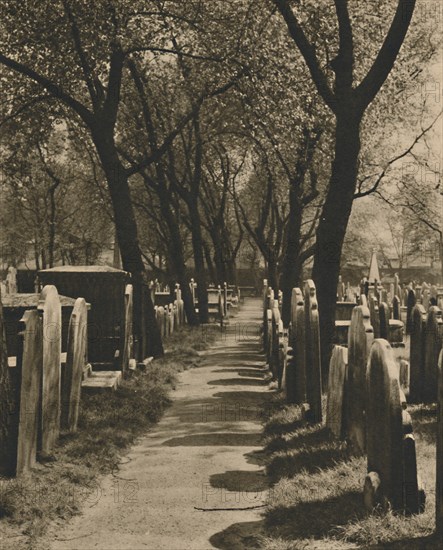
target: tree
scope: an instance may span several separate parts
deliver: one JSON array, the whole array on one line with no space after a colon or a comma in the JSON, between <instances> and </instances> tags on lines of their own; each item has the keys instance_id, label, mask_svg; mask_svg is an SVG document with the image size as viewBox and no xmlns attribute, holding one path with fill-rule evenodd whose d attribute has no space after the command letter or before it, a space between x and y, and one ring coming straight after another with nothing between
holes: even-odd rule
<instances>
[{"instance_id":1,"label":"tree","mask_svg":"<svg viewBox=\"0 0 443 550\"><path fill-rule=\"evenodd\" d=\"M355 73L356 52L352 18L348 0L335 0L334 5L338 28L336 32L334 56L321 60L309 36L308 25L302 21L302 7L292 6L290 0L273 0L287 26L288 31L306 63L317 92L335 116L334 152L328 189L317 233L313 272L318 294L322 343L322 372L326 376L334 330L336 291L340 268L341 253L357 183L361 123L366 110L377 95L392 69L406 36L415 7L415 0L399 0L390 26L370 68L358 67L358 80ZM332 23L330 11L326 9L323 15ZM357 16L364 17L360 10ZM353 2L352 7L358 11ZM317 18L314 23L320 24ZM320 31L317 25L316 34Z\"/></svg>"}]
</instances>

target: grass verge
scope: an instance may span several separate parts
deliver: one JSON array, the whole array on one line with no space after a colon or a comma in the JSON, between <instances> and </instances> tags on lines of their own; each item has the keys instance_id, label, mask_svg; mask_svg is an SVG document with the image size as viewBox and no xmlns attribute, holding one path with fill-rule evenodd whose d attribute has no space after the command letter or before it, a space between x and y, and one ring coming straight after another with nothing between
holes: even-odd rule
<instances>
[{"instance_id":1,"label":"grass verge","mask_svg":"<svg viewBox=\"0 0 443 550\"><path fill-rule=\"evenodd\" d=\"M425 486L427 499L425 513L409 517L382 512L366 513L363 503L363 485L366 472L366 458L349 456L344 443L331 438L323 425L309 425L302 418L300 407L281 404L270 416L265 424L267 472L273 485L269 493L265 517L266 535L261 542L263 550L328 549L373 548L384 549L413 549L442 548L433 536L435 507L435 457L436 413L435 406L421 405L407 407L412 416L416 443L419 474Z\"/></svg>"},{"instance_id":2,"label":"grass verge","mask_svg":"<svg viewBox=\"0 0 443 550\"><path fill-rule=\"evenodd\" d=\"M37 465L28 476L18 479L0 478L0 549L41 549L40 540L51 521L58 519L67 520L79 512L84 504L93 504L99 490L98 479L102 476L118 469L122 454L159 419L170 402L169 394L175 387L178 373L200 362L199 351L208 347L217 338L217 332L186 327L172 335L165 343L168 350L164 358L154 361L145 373L137 372L114 392L82 396L78 428L74 435L62 434L53 455Z\"/></svg>"}]
</instances>

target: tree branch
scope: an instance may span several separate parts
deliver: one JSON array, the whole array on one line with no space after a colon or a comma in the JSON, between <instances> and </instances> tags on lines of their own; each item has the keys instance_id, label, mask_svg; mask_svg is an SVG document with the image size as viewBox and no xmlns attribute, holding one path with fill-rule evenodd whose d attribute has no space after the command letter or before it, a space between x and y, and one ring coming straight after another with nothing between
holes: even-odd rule
<instances>
[{"instance_id":1,"label":"tree branch","mask_svg":"<svg viewBox=\"0 0 443 550\"><path fill-rule=\"evenodd\" d=\"M328 84L326 76L322 70L316 57L314 48L307 38L297 19L289 5L288 0L273 0L284 19L287 25L290 34L296 44L302 55L310 72L315 85L320 95L331 110L335 113L336 105L336 99Z\"/></svg>"},{"instance_id":2,"label":"tree branch","mask_svg":"<svg viewBox=\"0 0 443 550\"><path fill-rule=\"evenodd\" d=\"M403 43L411 21L415 6L417 0L398 0L397 8L390 28L382 46L371 68L365 77L355 90L355 95L360 108L362 111L372 102L391 71Z\"/></svg>"},{"instance_id":3,"label":"tree branch","mask_svg":"<svg viewBox=\"0 0 443 550\"><path fill-rule=\"evenodd\" d=\"M50 93L53 97L62 101L76 112L88 126L93 125L93 114L81 103L66 92L59 86L56 83L27 66L8 57L1 53L0 54L0 63L18 73L29 78L41 86Z\"/></svg>"}]
</instances>

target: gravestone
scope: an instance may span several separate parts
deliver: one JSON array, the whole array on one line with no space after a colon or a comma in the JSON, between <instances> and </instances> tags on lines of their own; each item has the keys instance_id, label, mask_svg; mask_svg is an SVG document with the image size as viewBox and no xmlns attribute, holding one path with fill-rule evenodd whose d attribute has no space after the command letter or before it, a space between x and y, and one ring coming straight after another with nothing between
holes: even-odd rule
<instances>
[{"instance_id":1,"label":"gravestone","mask_svg":"<svg viewBox=\"0 0 443 550\"><path fill-rule=\"evenodd\" d=\"M271 309L267 309L267 319L266 323L267 341L268 343L266 351L267 365L268 363L269 368L271 368L272 358L272 341L273 337L272 322L272 311Z\"/></svg>"},{"instance_id":2,"label":"gravestone","mask_svg":"<svg viewBox=\"0 0 443 550\"><path fill-rule=\"evenodd\" d=\"M340 274L337 288L337 300L338 302L342 302L344 300L344 296L345 288L344 284L342 280L342 276Z\"/></svg>"},{"instance_id":3,"label":"gravestone","mask_svg":"<svg viewBox=\"0 0 443 550\"><path fill-rule=\"evenodd\" d=\"M78 298L75 303L69 324L68 335L67 357L62 386L62 398L61 427L72 433L76 431L77 427L83 370L87 362L87 306L84 298Z\"/></svg>"},{"instance_id":4,"label":"gravestone","mask_svg":"<svg viewBox=\"0 0 443 550\"><path fill-rule=\"evenodd\" d=\"M396 296L400 298L400 282L398 274L396 273L394 276L394 288L393 292L394 296Z\"/></svg>"},{"instance_id":5,"label":"gravestone","mask_svg":"<svg viewBox=\"0 0 443 550\"><path fill-rule=\"evenodd\" d=\"M426 313L422 304L416 304L412 310L411 319L410 348L410 374L409 399L411 403L418 403L422 401L423 395L423 385L425 373L424 364L425 366L425 339Z\"/></svg>"},{"instance_id":6,"label":"gravestone","mask_svg":"<svg viewBox=\"0 0 443 550\"><path fill-rule=\"evenodd\" d=\"M302 292L300 288L295 288L292 290L291 303L291 320L289 341L289 345L292 349L292 355L287 367L286 384L287 389L286 394L288 402L301 404L305 402L306 396L306 375L305 352L305 322L304 301Z\"/></svg>"},{"instance_id":7,"label":"gravestone","mask_svg":"<svg viewBox=\"0 0 443 550\"><path fill-rule=\"evenodd\" d=\"M416 465L412 459L415 454L415 442L409 438L404 439L402 394L398 378L398 371L390 345L386 340L378 339L373 342L368 362L367 385L367 404L366 409L368 474L379 477L380 485L377 490L376 501L385 506L389 503L394 511L408 512L407 507L414 507L413 513L418 512L417 506L419 502ZM371 506L375 503L369 503L367 488L369 483L367 478L365 485L366 489L365 498L366 504ZM406 499L405 490L406 486L408 494Z\"/></svg>"},{"instance_id":8,"label":"gravestone","mask_svg":"<svg viewBox=\"0 0 443 550\"><path fill-rule=\"evenodd\" d=\"M411 289L409 289L407 296L407 308L406 329L406 333L408 336L411 332L412 326L412 310L417 302L416 297L415 291Z\"/></svg>"},{"instance_id":9,"label":"gravestone","mask_svg":"<svg viewBox=\"0 0 443 550\"><path fill-rule=\"evenodd\" d=\"M280 315L279 304L278 300L274 300L272 311L272 338L271 361L271 369L274 379L278 380L279 376L279 366L280 334L279 329L280 319Z\"/></svg>"},{"instance_id":10,"label":"gravestone","mask_svg":"<svg viewBox=\"0 0 443 550\"><path fill-rule=\"evenodd\" d=\"M403 391L406 395L409 395L410 377L410 368L409 362L403 359L400 360L399 379L400 385Z\"/></svg>"},{"instance_id":11,"label":"gravestone","mask_svg":"<svg viewBox=\"0 0 443 550\"><path fill-rule=\"evenodd\" d=\"M442 347L442 337L441 328L442 324L441 313L438 307L432 305L428 312L426 320L425 339L425 353L422 400L425 403L435 402L437 397L437 367L439 354Z\"/></svg>"},{"instance_id":12,"label":"gravestone","mask_svg":"<svg viewBox=\"0 0 443 550\"><path fill-rule=\"evenodd\" d=\"M379 307L379 327L380 337L389 341L390 340L389 329L390 312L389 307L386 302L382 302Z\"/></svg>"},{"instance_id":13,"label":"gravestone","mask_svg":"<svg viewBox=\"0 0 443 550\"><path fill-rule=\"evenodd\" d=\"M163 306L156 306L156 317L157 321L160 331L161 337L164 338L165 336L165 325L164 321L165 311Z\"/></svg>"},{"instance_id":14,"label":"gravestone","mask_svg":"<svg viewBox=\"0 0 443 550\"><path fill-rule=\"evenodd\" d=\"M16 368L20 369L19 377L21 377L20 392L19 424L17 448L17 457L16 474L19 475L27 472L36 464L36 458L39 428L41 391L43 364L43 336L42 321L38 312L34 310L25 312L21 322L24 326L23 337L23 350Z\"/></svg>"},{"instance_id":15,"label":"gravestone","mask_svg":"<svg viewBox=\"0 0 443 550\"><path fill-rule=\"evenodd\" d=\"M348 350L342 346L334 346L333 352L331 357L329 369L327 403L326 422L326 426L336 438L341 439L345 437L345 428L344 424L345 418L345 384L347 371L348 357Z\"/></svg>"},{"instance_id":16,"label":"gravestone","mask_svg":"<svg viewBox=\"0 0 443 550\"><path fill-rule=\"evenodd\" d=\"M123 378L126 376L129 369L129 362L134 356L133 325L133 285L127 284L125 290L125 307L124 330L123 341L124 339L122 364L121 362Z\"/></svg>"},{"instance_id":17,"label":"gravestone","mask_svg":"<svg viewBox=\"0 0 443 550\"><path fill-rule=\"evenodd\" d=\"M380 327L379 306L378 301L375 296L370 294L368 300L369 304L370 318L371 324L373 328L374 338L378 338L380 334Z\"/></svg>"},{"instance_id":18,"label":"gravestone","mask_svg":"<svg viewBox=\"0 0 443 550\"><path fill-rule=\"evenodd\" d=\"M46 285L41 292L38 309L43 313L43 364L42 387L41 428L41 439L40 448L43 453L50 453L54 447L59 436L60 424L61 370L61 305L56 287L52 285Z\"/></svg>"},{"instance_id":19,"label":"gravestone","mask_svg":"<svg viewBox=\"0 0 443 550\"><path fill-rule=\"evenodd\" d=\"M11 266L8 269L8 273L6 277L6 285L7 293L10 294L16 294L17 292L17 270L15 267Z\"/></svg>"},{"instance_id":20,"label":"gravestone","mask_svg":"<svg viewBox=\"0 0 443 550\"><path fill-rule=\"evenodd\" d=\"M306 385L307 399L310 408L309 413L309 417L310 421L316 423L322 421L322 370L321 365L319 316L315 285L312 280L308 280L305 284L305 346L306 368Z\"/></svg>"},{"instance_id":21,"label":"gravestone","mask_svg":"<svg viewBox=\"0 0 443 550\"><path fill-rule=\"evenodd\" d=\"M383 302L387 304L389 303L388 293L386 289L382 288L380 292L380 296L381 302L382 304Z\"/></svg>"},{"instance_id":22,"label":"gravestone","mask_svg":"<svg viewBox=\"0 0 443 550\"><path fill-rule=\"evenodd\" d=\"M400 308L401 306L399 297L396 295L395 295L392 301L393 311L393 319L395 320L399 320L401 319L400 314Z\"/></svg>"},{"instance_id":23,"label":"gravestone","mask_svg":"<svg viewBox=\"0 0 443 550\"><path fill-rule=\"evenodd\" d=\"M422 293L422 304L426 311L429 309L430 305L430 293L429 289L425 288Z\"/></svg>"},{"instance_id":24,"label":"gravestone","mask_svg":"<svg viewBox=\"0 0 443 550\"><path fill-rule=\"evenodd\" d=\"M438 371L438 388L437 411L437 427L436 450L436 523L436 531L441 539L443 536L443 350L439 354Z\"/></svg>"},{"instance_id":25,"label":"gravestone","mask_svg":"<svg viewBox=\"0 0 443 550\"><path fill-rule=\"evenodd\" d=\"M368 303L367 296L365 294L361 294L360 299L360 305L366 307L368 307Z\"/></svg>"},{"instance_id":26,"label":"gravestone","mask_svg":"<svg viewBox=\"0 0 443 550\"><path fill-rule=\"evenodd\" d=\"M363 306L359 306L354 309L348 336L348 363L346 397L346 418L345 422L347 439L350 450L356 454L363 454L366 448L365 441L365 408L366 386L366 366L370 348L374 338L373 329L370 322L370 314L368 308Z\"/></svg>"}]
</instances>

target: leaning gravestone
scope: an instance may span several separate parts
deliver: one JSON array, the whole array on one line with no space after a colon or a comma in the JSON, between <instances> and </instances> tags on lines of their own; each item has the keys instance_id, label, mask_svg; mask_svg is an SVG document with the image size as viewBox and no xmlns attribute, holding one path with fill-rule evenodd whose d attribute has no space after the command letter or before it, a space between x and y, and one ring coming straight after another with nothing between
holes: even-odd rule
<instances>
[{"instance_id":1,"label":"leaning gravestone","mask_svg":"<svg viewBox=\"0 0 443 550\"><path fill-rule=\"evenodd\" d=\"M390 312L389 307L386 302L382 302L379 307L379 327L380 337L389 341L390 340L389 329Z\"/></svg>"},{"instance_id":2,"label":"leaning gravestone","mask_svg":"<svg viewBox=\"0 0 443 550\"><path fill-rule=\"evenodd\" d=\"M412 310L411 319L410 348L410 376L409 397L410 403L418 403L422 401L423 395L424 370L425 356L425 337L426 313L422 304L416 304Z\"/></svg>"},{"instance_id":3,"label":"leaning gravestone","mask_svg":"<svg viewBox=\"0 0 443 550\"><path fill-rule=\"evenodd\" d=\"M41 452L50 453L54 447L59 436L60 422L61 365L61 306L59 296L56 287L52 285L46 285L41 292L38 309L43 313L43 358L41 434Z\"/></svg>"},{"instance_id":4,"label":"leaning gravestone","mask_svg":"<svg viewBox=\"0 0 443 550\"><path fill-rule=\"evenodd\" d=\"M377 504L381 504L385 507L389 504L394 511L406 513L418 513L422 507L421 497L418 487L418 483L414 439L411 433L410 416L402 409L405 401L398 379L398 369L389 343L381 338L373 342L368 362L367 385L367 404L366 409L368 476L365 481L365 503L368 508L373 508Z\"/></svg>"},{"instance_id":5,"label":"leaning gravestone","mask_svg":"<svg viewBox=\"0 0 443 550\"><path fill-rule=\"evenodd\" d=\"M301 404L305 402L306 395L305 346L305 322L304 301L302 292L299 287L292 290L291 305L291 320L289 345L292 349L287 367L286 384L286 397L288 402Z\"/></svg>"},{"instance_id":6,"label":"leaning gravestone","mask_svg":"<svg viewBox=\"0 0 443 550\"><path fill-rule=\"evenodd\" d=\"M406 334L410 335L412 327L411 325L412 321L411 314L412 316L412 310L414 307L417 301L416 299L416 295L414 290L410 289L408 292L407 297L407 308L406 329Z\"/></svg>"},{"instance_id":7,"label":"leaning gravestone","mask_svg":"<svg viewBox=\"0 0 443 550\"><path fill-rule=\"evenodd\" d=\"M350 449L354 454L363 454L366 448L365 441L365 408L366 386L366 366L371 344L374 338L373 330L370 321L370 314L368 308L361 306L357 306L353 311L348 337L348 362L346 398L346 418L345 422L346 430L346 435Z\"/></svg>"},{"instance_id":8,"label":"leaning gravestone","mask_svg":"<svg viewBox=\"0 0 443 550\"><path fill-rule=\"evenodd\" d=\"M319 315L315 284L312 280L308 280L305 285L305 339L306 373L306 385L307 399L310 408L309 413L309 420L315 423L322 421L322 371L321 367Z\"/></svg>"},{"instance_id":9,"label":"leaning gravestone","mask_svg":"<svg viewBox=\"0 0 443 550\"><path fill-rule=\"evenodd\" d=\"M19 421L16 474L19 475L27 472L36 464L36 457L39 428L41 389L43 365L43 342L42 321L37 310L26 311L21 321L24 325L23 338L23 351L19 354L17 367L21 370L20 374L21 378L20 398Z\"/></svg>"},{"instance_id":10,"label":"leaning gravestone","mask_svg":"<svg viewBox=\"0 0 443 550\"><path fill-rule=\"evenodd\" d=\"M426 403L435 402L437 397L437 367L439 354L442 347L442 339L441 328L442 324L441 313L438 307L432 305L428 312L426 322L425 347L425 353L422 400Z\"/></svg>"},{"instance_id":11,"label":"leaning gravestone","mask_svg":"<svg viewBox=\"0 0 443 550\"><path fill-rule=\"evenodd\" d=\"M441 539L443 536L443 349L440 353L438 365L438 388L437 411L437 427L436 450L436 529L439 536Z\"/></svg>"},{"instance_id":12,"label":"leaning gravestone","mask_svg":"<svg viewBox=\"0 0 443 550\"><path fill-rule=\"evenodd\" d=\"M326 422L326 426L336 438L341 439L345 436L345 428L344 424L345 416L345 387L348 359L348 350L342 346L334 346L333 352L331 357L329 369L327 403Z\"/></svg>"},{"instance_id":13,"label":"leaning gravestone","mask_svg":"<svg viewBox=\"0 0 443 550\"><path fill-rule=\"evenodd\" d=\"M87 360L87 306L84 298L77 298L70 319L68 331L67 356L62 388L62 399L61 426L71 433L75 432L77 428L83 371Z\"/></svg>"}]
</instances>

